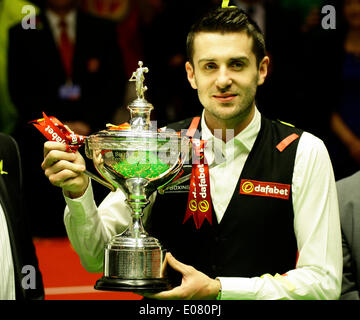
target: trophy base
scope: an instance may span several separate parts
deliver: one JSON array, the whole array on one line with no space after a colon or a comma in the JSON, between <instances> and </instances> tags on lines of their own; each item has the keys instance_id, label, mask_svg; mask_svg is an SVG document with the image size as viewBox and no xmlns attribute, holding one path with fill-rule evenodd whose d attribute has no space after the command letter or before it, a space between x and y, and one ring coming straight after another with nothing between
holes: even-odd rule
<instances>
[{"instance_id":1,"label":"trophy base","mask_svg":"<svg viewBox=\"0 0 360 320\"><path fill-rule=\"evenodd\" d=\"M104 276L97 281L94 287L97 290L111 291L134 292L141 292L145 293L146 292L153 293L171 289L169 283L167 279L129 279L109 278Z\"/></svg>"}]
</instances>

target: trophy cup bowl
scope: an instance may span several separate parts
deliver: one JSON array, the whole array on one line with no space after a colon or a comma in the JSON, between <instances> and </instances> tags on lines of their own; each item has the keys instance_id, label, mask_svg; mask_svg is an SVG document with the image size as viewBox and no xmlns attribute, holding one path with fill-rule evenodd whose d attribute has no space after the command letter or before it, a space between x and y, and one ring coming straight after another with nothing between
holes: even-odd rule
<instances>
[{"instance_id":1,"label":"trophy cup bowl","mask_svg":"<svg viewBox=\"0 0 360 320\"><path fill-rule=\"evenodd\" d=\"M116 291L153 292L165 290L169 288L168 282L163 272L165 255L166 251L156 238L149 236L143 227L142 218L143 210L149 202L149 197L154 191L164 189L178 174L189 151L189 138L180 136L175 132L159 132L148 130L104 130L86 138L85 145L86 156L93 160L96 169L100 175L114 186L121 189L127 197L126 201L131 210L131 223L125 232L114 236L105 248L104 269L104 276L96 282L95 289Z\"/></svg>"}]
</instances>

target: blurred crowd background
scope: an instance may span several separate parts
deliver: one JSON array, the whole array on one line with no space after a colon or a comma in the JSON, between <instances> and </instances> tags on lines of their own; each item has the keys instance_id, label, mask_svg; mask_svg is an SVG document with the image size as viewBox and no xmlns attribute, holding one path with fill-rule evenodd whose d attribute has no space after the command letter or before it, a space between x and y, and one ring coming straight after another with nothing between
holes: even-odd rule
<instances>
[{"instance_id":1,"label":"blurred crowd background","mask_svg":"<svg viewBox=\"0 0 360 320\"><path fill-rule=\"evenodd\" d=\"M187 32L194 21L205 12L222 4L220 0L0 0L0 130L15 137L20 146L24 172L24 187L32 234L36 237L53 237L66 235L62 219L65 203L60 189L50 185L41 168L44 138L29 122L42 117L43 110L48 116L54 116L78 133L86 135L105 128L106 123L118 124L128 120L127 104L135 98L134 82L128 82L140 59L150 71L146 76L146 99L154 105L153 120L158 120L158 126L201 114L202 108L195 92L187 82L184 65L186 60L185 43ZM360 0L235 0L230 3L246 10L258 23L266 37L268 54L271 58L270 72L264 85L258 89L257 107L265 116L287 122L312 133L322 139L329 150L337 180L360 170ZM21 10L28 4L37 6L36 29L23 28L22 21L26 14ZM321 12L329 4L336 9L336 28L325 29L322 23L329 11ZM109 191L94 182L96 201L100 202ZM89 160L88 169L93 168Z\"/></svg>"}]
</instances>

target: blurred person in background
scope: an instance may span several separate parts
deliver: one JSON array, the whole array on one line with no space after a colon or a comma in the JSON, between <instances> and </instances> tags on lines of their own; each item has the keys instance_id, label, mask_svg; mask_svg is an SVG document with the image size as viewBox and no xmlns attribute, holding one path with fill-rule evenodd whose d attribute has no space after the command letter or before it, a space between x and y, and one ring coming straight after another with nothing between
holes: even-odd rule
<instances>
[{"instance_id":1,"label":"blurred person in background","mask_svg":"<svg viewBox=\"0 0 360 320\"><path fill-rule=\"evenodd\" d=\"M212 7L215 1L203 0L194 1L188 0L181 1L161 0L158 12L153 18L151 24L147 24L142 30L144 55L145 56L144 63L149 67L148 82L149 89L147 93L148 100L153 104L155 108L152 116L158 121L158 128L168 123L192 116L202 109L200 105L192 103L196 97L187 85L183 66L186 60L186 49L184 45L186 37L187 27L190 27L196 16ZM192 108L189 107L191 102Z\"/></svg>"},{"instance_id":2,"label":"blurred person in background","mask_svg":"<svg viewBox=\"0 0 360 320\"><path fill-rule=\"evenodd\" d=\"M301 45L300 58L296 62L297 67L293 70L296 75L295 80L290 85L295 88L293 99L294 103L294 114L296 118L295 124L314 133L323 139L327 146L332 160L336 180L349 176L360 169L360 71L360 0L329 1L324 4L333 5L336 19L335 27L326 29L322 24L325 14L318 9L312 9L301 27L302 35L298 40Z\"/></svg>"},{"instance_id":3,"label":"blurred person in background","mask_svg":"<svg viewBox=\"0 0 360 320\"><path fill-rule=\"evenodd\" d=\"M329 107L322 98L323 92L323 82L322 71L319 67L323 65L319 52L323 49L314 39L323 38L324 32L321 26L321 22L323 15L321 12L323 4L331 4L332 0L278 0L277 4L279 8L279 15L277 32L274 35L277 44L276 49L273 53L274 59L273 76L275 84L273 92L277 91L281 91L281 95L274 104L274 109L278 112L275 116L298 127L310 132L319 137L326 142L328 131L328 119L330 114ZM333 30L326 30L325 34L329 37L334 33ZM289 81L284 81L284 79L289 79Z\"/></svg>"},{"instance_id":4,"label":"blurred person in background","mask_svg":"<svg viewBox=\"0 0 360 320\"><path fill-rule=\"evenodd\" d=\"M341 297L342 300L360 300L360 170L355 173L336 182L339 202L339 206L341 222L343 250L343 269Z\"/></svg>"},{"instance_id":5,"label":"blurred person in background","mask_svg":"<svg viewBox=\"0 0 360 320\"><path fill-rule=\"evenodd\" d=\"M339 11L339 15L342 15L342 24L340 24L338 46L337 50L338 59L335 63L337 75L339 80L335 98L335 103L330 121L332 131L334 135L331 147L335 173L338 179L351 175L360 169L360 0L344 0Z\"/></svg>"},{"instance_id":6,"label":"blurred person in background","mask_svg":"<svg viewBox=\"0 0 360 320\"><path fill-rule=\"evenodd\" d=\"M59 236L65 234L62 218L63 199L46 187L46 180L42 178L41 169L38 165L42 155L41 146L42 136L28 122L42 117L42 110L49 116L54 116L67 125L78 134L86 135L104 128L107 123L111 123L117 109L122 106L125 89L126 76L121 51L118 45L116 28L113 22L90 15L79 10L80 0L46 0L36 1L41 11L36 17L36 29L24 29L20 23L9 30L9 40L8 72L10 96L19 113L19 122L14 135L17 140L22 154L27 202L30 211L33 234L39 236ZM40 198L37 190L42 190L41 201L35 201Z\"/></svg>"},{"instance_id":7,"label":"blurred person in background","mask_svg":"<svg viewBox=\"0 0 360 320\"><path fill-rule=\"evenodd\" d=\"M117 40L123 56L125 71L128 80L131 77L133 72L138 66L138 61L145 61L145 64L148 64L148 59L145 55L144 41L147 29L151 29L154 22L163 10L163 0L81 0L81 9L90 14L113 21L116 26L117 34ZM136 98L136 93L134 87L131 82L127 82L123 106L126 106ZM129 120L129 111L125 108L118 108L113 120L115 124L123 123Z\"/></svg>"}]
</instances>

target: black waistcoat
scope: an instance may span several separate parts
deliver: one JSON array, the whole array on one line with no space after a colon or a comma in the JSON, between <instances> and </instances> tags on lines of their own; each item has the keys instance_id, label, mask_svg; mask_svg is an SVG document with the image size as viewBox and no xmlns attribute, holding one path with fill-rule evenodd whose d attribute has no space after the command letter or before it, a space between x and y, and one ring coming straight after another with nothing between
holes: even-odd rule
<instances>
[{"instance_id":1,"label":"black waistcoat","mask_svg":"<svg viewBox=\"0 0 360 320\"><path fill-rule=\"evenodd\" d=\"M181 262L191 265L211 277L222 276L251 277L266 274L284 273L295 268L297 253L297 247L293 224L294 216L293 212L291 187L295 157L299 138L292 142L281 152L275 147L282 141L291 134L295 133L299 136L303 134L301 130L262 117L261 128L254 145L246 161L232 198L219 225L213 210L212 226L206 219L200 229L196 229L192 216L183 224L188 198L188 192L158 194L146 227L152 236L158 238L165 248L169 251ZM274 187L272 183L276 183L277 191L281 190L281 184L287 185L289 189L287 199L271 197L270 189L265 189L266 185ZM251 194L252 187L245 189L247 192L240 193L241 182L252 181L253 188L259 189L257 182L264 187L262 196ZM190 120L174 124L173 129L187 128ZM217 183L226 184L226 181L217 181ZM169 273L170 278L178 277ZM185 184L190 185L188 180Z\"/></svg>"}]
</instances>

